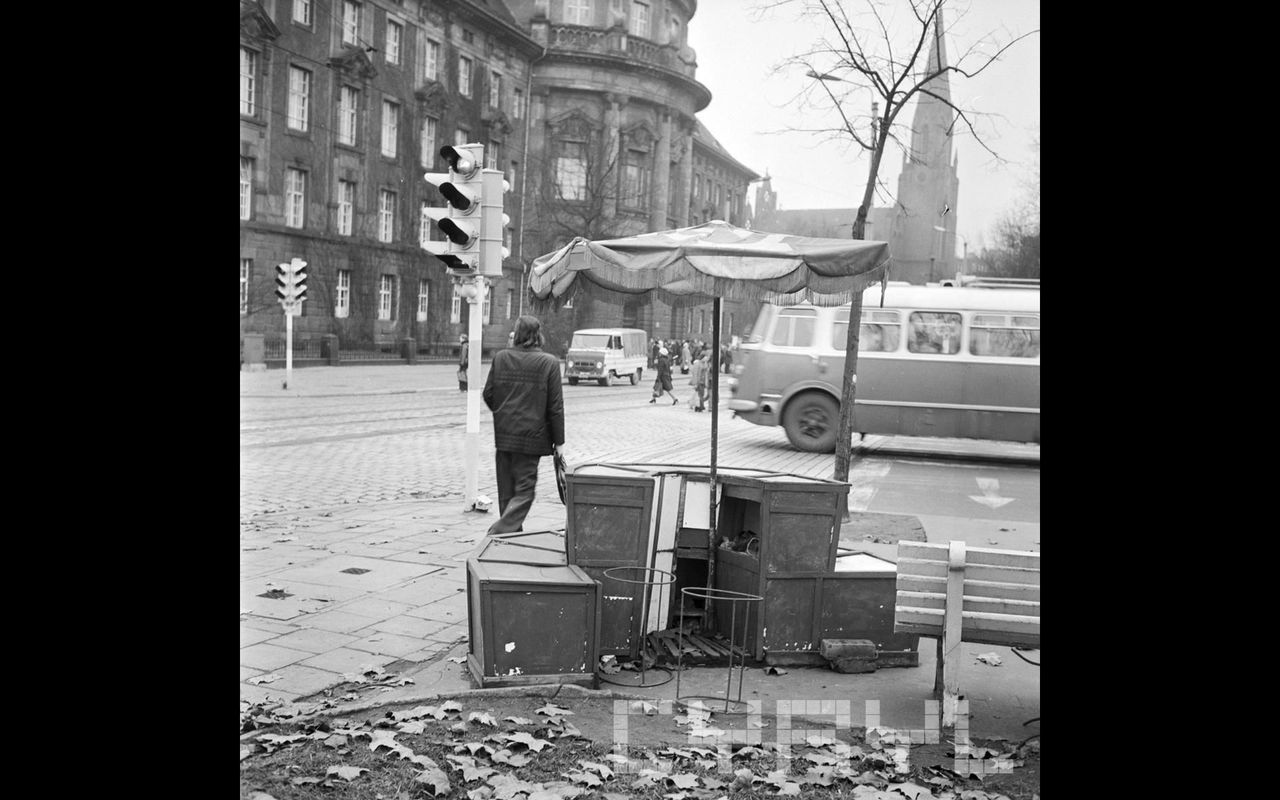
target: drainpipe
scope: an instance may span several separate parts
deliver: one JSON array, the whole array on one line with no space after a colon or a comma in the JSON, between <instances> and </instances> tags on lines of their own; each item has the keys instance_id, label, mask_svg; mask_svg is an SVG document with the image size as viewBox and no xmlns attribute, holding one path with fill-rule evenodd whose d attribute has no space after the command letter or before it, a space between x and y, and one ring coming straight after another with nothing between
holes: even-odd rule
<instances>
[{"instance_id":1,"label":"drainpipe","mask_svg":"<svg viewBox=\"0 0 1280 800\"><path fill-rule=\"evenodd\" d=\"M541 54L529 62L525 94L527 106L525 110L526 118L526 125L524 137L525 148L523 162L521 168L521 194L519 206L520 220L520 231L517 254L517 258L521 265L519 316L523 315L525 284L528 268L523 259L523 250L525 227L525 199L527 192L527 176L530 152L529 138L531 129L532 107L532 95L531 90L533 69L533 65L546 56L548 52L548 48L544 46Z\"/></svg>"}]
</instances>

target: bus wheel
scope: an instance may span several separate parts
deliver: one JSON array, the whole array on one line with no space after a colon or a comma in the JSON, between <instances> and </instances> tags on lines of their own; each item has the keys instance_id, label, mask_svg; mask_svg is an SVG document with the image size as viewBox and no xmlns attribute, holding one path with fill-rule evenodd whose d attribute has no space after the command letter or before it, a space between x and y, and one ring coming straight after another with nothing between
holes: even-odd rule
<instances>
[{"instance_id":1,"label":"bus wheel","mask_svg":"<svg viewBox=\"0 0 1280 800\"><path fill-rule=\"evenodd\" d=\"M630 385L635 385L639 382L640 376L640 371L638 368L636 371L630 374L629 379Z\"/></svg>"},{"instance_id":2,"label":"bus wheel","mask_svg":"<svg viewBox=\"0 0 1280 800\"><path fill-rule=\"evenodd\" d=\"M798 449L811 452L834 452L839 423L839 407L830 396L819 392L808 392L790 400L784 413L783 423L789 442Z\"/></svg>"},{"instance_id":3,"label":"bus wheel","mask_svg":"<svg viewBox=\"0 0 1280 800\"><path fill-rule=\"evenodd\" d=\"M579 379L576 377L569 377L568 380L569 385L574 386L578 385Z\"/></svg>"}]
</instances>

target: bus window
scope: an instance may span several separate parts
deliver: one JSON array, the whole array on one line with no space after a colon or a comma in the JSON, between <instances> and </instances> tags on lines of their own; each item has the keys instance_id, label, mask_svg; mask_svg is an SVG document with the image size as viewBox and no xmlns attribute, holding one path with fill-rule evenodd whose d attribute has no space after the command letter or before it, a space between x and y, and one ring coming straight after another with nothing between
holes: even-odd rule
<instances>
[{"instance_id":1,"label":"bus window","mask_svg":"<svg viewBox=\"0 0 1280 800\"><path fill-rule=\"evenodd\" d=\"M768 329L769 323L776 312L777 307L767 303L762 304L757 318L755 322L751 327L747 334L746 343L751 344L755 344L763 342L765 333Z\"/></svg>"},{"instance_id":2,"label":"bus window","mask_svg":"<svg viewBox=\"0 0 1280 800\"><path fill-rule=\"evenodd\" d=\"M951 312L911 312L909 320L910 331L907 346L908 352L936 354L955 354L959 352L962 321L960 314Z\"/></svg>"},{"instance_id":3,"label":"bus window","mask_svg":"<svg viewBox=\"0 0 1280 800\"><path fill-rule=\"evenodd\" d=\"M779 312L770 343L777 346L800 347L810 347L812 343L816 319L816 313L815 309L784 308Z\"/></svg>"},{"instance_id":4,"label":"bus window","mask_svg":"<svg viewBox=\"0 0 1280 800\"><path fill-rule=\"evenodd\" d=\"M970 353L979 356L1022 358L1035 358L1040 356L1040 319L1034 316L995 314L974 314L971 322Z\"/></svg>"},{"instance_id":5,"label":"bus window","mask_svg":"<svg viewBox=\"0 0 1280 800\"><path fill-rule=\"evenodd\" d=\"M864 309L862 313L859 335L859 352L897 352L901 336L901 324L899 312L890 310ZM832 349L844 351L847 343L849 309L840 307L836 312L832 329Z\"/></svg>"}]
</instances>

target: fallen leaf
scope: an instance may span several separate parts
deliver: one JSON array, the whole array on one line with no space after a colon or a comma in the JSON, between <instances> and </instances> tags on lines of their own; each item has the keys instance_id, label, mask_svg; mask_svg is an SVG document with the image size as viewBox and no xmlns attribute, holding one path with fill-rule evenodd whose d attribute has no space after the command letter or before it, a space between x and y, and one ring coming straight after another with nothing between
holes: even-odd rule
<instances>
[{"instance_id":1,"label":"fallen leaf","mask_svg":"<svg viewBox=\"0 0 1280 800\"><path fill-rule=\"evenodd\" d=\"M540 752L545 747L551 744L548 740L539 739L526 732L517 732L506 737L507 742L516 742L524 745L534 752Z\"/></svg>"},{"instance_id":2,"label":"fallen leaf","mask_svg":"<svg viewBox=\"0 0 1280 800\"><path fill-rule=\"evenodd\" d=\"M977 661L994 666L1000 666L1002 662L1000 656L994 652L990 652L977 655L976 657Z\"/></svg>"},{"instance_id":3,"label":"fallen leaf","mask_svg":"<svg viewBox=\"0 0 1280 800\"><path fill-rule=\"evenodd\" d=\"M904 795L912 800L934 800L934 796L930 789L911 782L906 782L899 784L895 784L892 790Z\"/></svg>"},{"instance_id":4,"label":"fallen leaf","mask_svg":"<svg viewBox=\"0 0 1280 800\"><path fill-rule=\"evenodd\" d=\"M308 777L298 777L292 778L290 782L294 785L300 786L305 785L312 785L324 782L327 779L319 777L310 776Z\"/></svg>"},{"instance_id":5,"label":"fallen leaf","mask_svg":"<svg viewBox=\"0 0 1280 800\"><path fill-rule=\"evenodd\" d=\"M561 773L566 777L575 782L591 787L599 786L603 784L603 780L595 773L584 771L572 771L574 772Z\"/></svg>"},{"instance_id":6,"label":"fallen leaf","mask_svg":"<svg viewBox=\"0 0 1280 800\"><path fill-rule=\"evenodd\" d=\"M668 776L668 778L675 787L681 789L689 789L696 788L698 784L698 776L687 773L680 773Z\"/></svg>"},{"instance_id":7,"label":"fallen leaf","mask_svg":"<svg viewBox=\"0 0 1280 800\"><path fill-rule=\"evenodd\" d=\"M591 761L579 760L578 764L585 769L599 774L602 779L609 780L614 776L613 770L606 765Z\"/></svg>"},{"instance_id":8,"label":"fallen leaf","mask_svg":"<svg viewBox=\"0 0 1280 800\"><path fill-rule=\"evenodd\" d=\"M517 725L529 725L534 724L534 721L527 718L516 716L509 716L503 719Z\"/></svg>"},{"instance_id":9,"label":"fallen leaf","mask_svg":"<svg viewBox=\"0 0 1280 800\"><path fill-rule=\"evenodd\" d=\"M788 674L788 670L784 669L775 666L771 666L765 669L765 673L769 675L784 675Z\"/></svg>"},{"instance_id":10,"label":"fallen leaf","mask_svg":"<svg viewBox=\"0 0 1280 800\"><path fill-rule=\"evenodd\" d=\"M466 664L467 659L464 655L459 657L451 657L446 660L460 664Z\"/></svg>"},{"instance_id":11,"label":"fallen leaf","mask_svg":"<svg viewBox=\"0 0 1280 800\"><path fill-rule=\"evenodd\" d=\"M400 723L397 729L398 732L413 735L424 733L426 727L424 723L416 720Z\"/></svg>"},{"instance_id":12,"label":"fallen leaf","mask_svg":"<svg viewBox=\"0 0 1280 800\"><path fill-rule=\"evenodd\" d=\"M561 716L572 715L575 713L568 709L562 708L551 703L547 703L542 707L537 709L535 713L555 718Z\"/></svg>"},{"instance_id":13,"label":"fallen leaf","mask_svg":"<svg viewBox=\"0 0 1280 800\"><path fill-rule=\"evenodd\" d=\"M496 727L496 721L490 713L486 712L471 712L468 717L468 721L474 722L492 727Z\"/></svg>"},{"instance_id":14,"label":"fallen leaf","mask_svg":"<svg viewBox=\"0 0 1280 800\"><path fill-rule=\"evenodd\" d=\"M727 731L717 728L690 728L687 735L700 738L724 736Z\"/></svg>"},{"instance_id":15,"label":"fallen leaf","mask_svg":"<svg viewBox=\"0 0 1280 800\"><path fill-rule=\"evenodd\" d=\"M651 703L641 700L636 700L631 703L629 707L629 712L642 713L647 716L655 715L658 711L658 707Z\"/></svg>"},{"instance_id":16,"label":"fallen leaf","mask_svg":"<svg viewBox=\"0 0 1280 800\"><path fill-rule=\"evenodd\" d=\"M362 774L370 770L361 767L345 766L332 766L327 770L326 775L331 776L335 775L349 782L357 778Z\"/></svg>"},{"instance_id":17,"label":"fallen leaf","mask_svg":"<svg viewBox=\"0 0 1280 800\"><path fill-rule=\"evenodd\" d=\"M267 683L271 683L283 677L283 676L277 673L271 673L269 674L248 679L250 683L256 685Z\"/></svg>"},{"instance_id":18,"label":"fallen leaf","mask_svg":"<svg viewBox=\"0 0 1280 800\"><path fill-rule=\"evenodd\" d=\"M242 746L240 749L240 762L247 758L253 754L255 748L251 746Z\"/></svg>"},{"instance_id":19,"label":"fallen leaf","mask_svg":"<svg viewBox=\"0 0 1280 800\"><path fill-rule=\"evenodd\" d=\"M434 796L438 797L442 795L446 795L452 790L446 774L441 770L436 768L425 770L414 778L415 782L420 783L427 787Z\"/></svg>"}]
</instances>

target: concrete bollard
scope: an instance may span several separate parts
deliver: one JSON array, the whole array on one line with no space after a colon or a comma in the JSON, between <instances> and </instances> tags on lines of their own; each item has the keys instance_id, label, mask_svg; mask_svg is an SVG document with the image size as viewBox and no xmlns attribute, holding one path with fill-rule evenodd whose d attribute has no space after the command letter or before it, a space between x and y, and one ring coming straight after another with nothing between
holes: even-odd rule
<instances>
[{"instance_id":1,"label":"concrete bollard","mask_svg":"<svg viewBox=\"0 0 1280 800\"><path fill-rule=\"evenodd\" d=\"M260 334L244 334L243 341L242 371L251 372L266 371L264 335Z\"/></svg>"}]
</instances>

